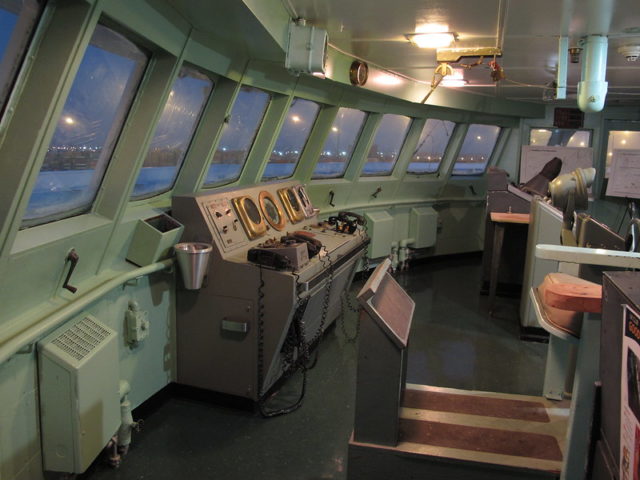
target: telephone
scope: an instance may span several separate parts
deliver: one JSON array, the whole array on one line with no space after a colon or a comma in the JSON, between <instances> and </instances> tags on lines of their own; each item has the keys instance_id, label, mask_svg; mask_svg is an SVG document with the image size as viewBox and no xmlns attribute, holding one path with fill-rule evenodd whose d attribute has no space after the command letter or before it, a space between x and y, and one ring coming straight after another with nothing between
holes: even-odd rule
<instances>
[{"instance_id":1,"label":"telephone","mask_svg":"<svg viewBox=\"0 0 640 480\"><path fill-rule=\"evenodd\" d=\"M282 241L286 241L286 239L292 239L298 242L302 242L306 243L308 252L309 260L315 256L320 252L323 247L322 243L314 237L312 233L304 231L295 231L282 238Z\"/></svg>"},{"instance_id":2,"label":"telephone","mask_svg":"<svg viewBox=\"0 0 640 480\"><path fill-rule=\"evenodd\" d=\"M347 211L342 211L337 214L339 215L329 217L328 222L331 225L335 225L336 232L352 234L357 230L358 225L362 226L366 225L366 220L362 215Z\"/></svg>"}]
</instances>

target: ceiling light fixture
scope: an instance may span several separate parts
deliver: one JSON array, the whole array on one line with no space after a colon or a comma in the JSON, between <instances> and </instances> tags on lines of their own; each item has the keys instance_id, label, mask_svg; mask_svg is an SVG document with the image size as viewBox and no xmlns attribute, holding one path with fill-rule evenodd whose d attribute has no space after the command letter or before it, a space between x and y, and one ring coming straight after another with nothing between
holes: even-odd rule
<instances>
[{"instance_id":1,"label":"ceiling light fixture","mask_svg":"<svg viewBox=\"0 0 640 480\"><path fill-rule=\"evenodd\" d=\"M441 80L440 85L444 87L462 87L467 85L468 81L464 79L464 72L460 69L453 69L452 73L446 76Z\"/></svg>"},{"instance_id":2,"label":"ceiling light fixture","mask_svg":"<svg viewBox=\"0 0 640 480\"><path fill-rule=\"evenodd\" d=\"M457 33L449 31L449 26L445 24L427 23L428 24L417 25L415 33L407 34L405 35L408 40L420 48L438 48L447 47L457 39Z\"/></svg>"},{"instance_id":3,"label":"ceiling light fixture","mask_svg":"<svg viewBox=\"0 0 640 480\"><path fill-rule=\"evenodd\" d=\"M408 40L420 48L429 48L433 49L437 48L448 47L457 39L457 35L453 32L433 32L431 33L419 33L407 34L405 35Z\"/></svg>"}]
</instances>

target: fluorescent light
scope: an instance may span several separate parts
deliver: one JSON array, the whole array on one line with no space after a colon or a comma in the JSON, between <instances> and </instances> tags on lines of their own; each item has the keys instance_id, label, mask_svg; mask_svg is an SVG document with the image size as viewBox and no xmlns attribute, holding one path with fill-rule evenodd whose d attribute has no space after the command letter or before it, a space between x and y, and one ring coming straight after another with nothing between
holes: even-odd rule
<instances>
[{"instance_id":1,"label":"fluorescent light","mask_svg":"<svg viewBox=\"0 0 640 480\"><path fill-rule=\"evenodd\" d=\"M448 47L452 42L456 40L456 33L449 31L449 26L445 24L433 23L427 23L416 26L415 33L406 35L407 39L416 45L421 48L435 48Z\"/></svg>"},{"instance_id":2,"label":"fluorescent light","mask_svg":"<svg viewBox=\"0 0 640 480\"><path fill-rule=\"evenodd\" d=\"M446 47L450 46L455 39L455 34L451 32L442 32L440 33L424 33L408 34L407 37L410 41L420 48L430 48L432 49Z\"/></svg>"},{"instance_id":3,"label":"fluorescent light","mask_svg":"<svg viewBox=\"0 0 640 480\"><path fill-rule=\"evenodd\" d=\"M464 72L460 69L454 69L452 75L448 75L444 77L440 83L441 86L448 87L462 87L467 85L468 81L464 79Z\"/></svg>"}]
</instances>

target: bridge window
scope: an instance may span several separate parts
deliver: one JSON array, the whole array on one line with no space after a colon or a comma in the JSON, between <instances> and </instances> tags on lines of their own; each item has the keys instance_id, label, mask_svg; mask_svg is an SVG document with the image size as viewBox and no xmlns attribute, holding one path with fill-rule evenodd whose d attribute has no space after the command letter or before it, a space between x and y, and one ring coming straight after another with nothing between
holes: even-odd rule
<instances>
[{"instance_id":1,"label":"bridge window","mask_svg":"<svg viewBox=\"0 0 640 480\"><path fill-rule=\"evenodd\" d=\"M310 134L320 108L319 104L295 97L287 113L281 130L262 178L263 181L279 178L287 178L293 175L295 168Z\"/></svg>"},{"instance_id":2,"label":"bridge window","mask_svg":"<svg viewBox=\"0 0 640 480\"><path fill-rule=\"evenodd\" d=\"M339 109L330 131L324 144L314 171L312 178L316 179L327 178L335 178L343 176L348 162L352 155L354 149L363 127L366 116L364 112L357 110L343 107Z\"/></svg>"},{"instance_id":3,"label":"bridge window","mask_svg":"<svg viewBox=\"0 0 640 480\"><path fill-rule=\"evenodd\" d=\"M229 119L224 125L220 140L216 151L211 162L204 184L205 188L220 185L235 181L240 175L265 114L271 98L269 94L256 88L246 86L242 86L234 103Z\"/></svg>"},{"instance_id":4,"label":"bridge window","mask_svg":"<svg viewBox=\"0 0 640 480\"><path fill-rule=\"evenodd\" d=\"M494 149L501 128L497 126L476 124L470 125L453 169L452 175L479 175L483 174Z\"/></svg>"},{"instance_id":5,"label":"bridge window","mask_svg":"<svg viewBox=\"0 0 640 480\"><path fill-rule=\"evenodd\" d=\"M418 174L429 173L435 173L438 169L456 123L450 121L435 119L428 119L423 129L415 151L406 173Z\"/></svg>"},{"instance_id":6,"label":"bridge window","mask_svg":"<svg viewBox=\"0 0 640 480\"><path fill-rule=\"evenodd\" d=\"M392 114L385 114L382 119L368 154L367 160L362 173L363 176L381 176L390 175L397 160L401 148L405 140L406 136L411 120L409 117Z\"/></svg>"},{"instance_id":7,"label":"bridge window","mask_svg":"<svg viewBox=\"0 0 640 480\"><path fill-rule=\"evenodd\" d=\"M529 144L533 146L549 146L582 147L590 147L591 143L591 130L562 129L556 128L532 128L530 131L530 137Z\"/></svg>"},{"instance_id":8,"label":"bridge window","mask_svg":"<svg viewBox=\"0 0 640 480\"><path fill-rule=\"evenodd\" d=\"M135 199L147 198L170 190L174 183L189 146L207 100L213 88L213 82L210 78L194 69L185 66L181 70L173 85L148 150L146 158L137 179L132 196Z\"/></svg>"},{"instance_id":9,"label":"bridge window","mask_svg":"<svg viewBox=\"0 0 640 480\"><path fill-rule=\"evenodd\" d=\"M0 0L0 112L2 111L19 67L28 43L37 21L42 5L36 0Z\"/></svg>"},{"instance_id":10,"label":"bridge window","mask_svg":"<svg viewBox=\"0 0 640 480\"><path fill-rule=\"evenodd\" d=\"M640 150L640 131L620 130L609 130L607 149L606 164L605 177L609 177L610 170L612 162L618 151L625 150Z\"/></svg>"},{"instance_id":11,"label":"bridge window","mask_svg":"<svg viewBox=\"0 0 640 480\"><path fill-rule=\"evenodd\" d=\"M103 26L98 25L86 50L58 122L31 196L22 226L30 226L86 212L91 208L121 129L132 102L147 63L147 57L138 47L118 33Z\"/></svg>"}]
</instances>

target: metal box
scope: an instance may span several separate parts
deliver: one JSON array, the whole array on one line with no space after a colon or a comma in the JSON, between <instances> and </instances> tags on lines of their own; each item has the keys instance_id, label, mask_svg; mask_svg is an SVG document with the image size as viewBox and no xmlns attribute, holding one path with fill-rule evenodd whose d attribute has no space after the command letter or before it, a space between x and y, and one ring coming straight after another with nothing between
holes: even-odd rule
<instances>
[{"instance_id":1,"label":"metal box","mask_svg":"<svg viewBox=\"0 0 640 480\"><path fill-rule=\"evenodd\" d=\"M64 326L38 343L40 412L43 464L45 470L80 474L86 470L116 432L120 423L119 372L117 334L90 315L84 315L79 322Z\"/></svg>"},{"instance_id":2,"label":"metal box","mask_svg":"<svg viewBox=\"0 0 640 480\"><path fill-rule=\"evenodd\" d=\"M126 259L131 262L139 266L145 266L170 256L172 246L179 242L185 227L167 214L161 214L161 215L138 221L132 240L127 253Z\"/></svg>"},{"instance_id":3,"label":"metal box","mask_svg":"<svg viewBox=\"0 0 640 480\"><path fill-rule=\"evenodd\" d=\"M438 214L432 207L419 207L412 208L410 214L409 237L414 239L413 248L425 248L434 246L436 242Z\"/></svg>"},{"instance_id":4,"label":"metal box","mask_svg":"<svg viewBox=\"0 0 640 480\"><path fill-rule=\"evenodd\" d=\"M302 24L291 23L289 29L289 38L287 52L285 62L285 67L289 70L295 73L325 73L325 67L327 51L327 45L328 39L326 30Z\"/></svg>"},{"instance_id":5,"label":"metal box","mask_svg":"<svg viewBox=\"0 0 640 480\"><path fill-rule=\"evenodd\" d=\"M367 221L367 228L371 241L369 248L369 258L375 258L384 257L389 255L392 241L394 240L394 217L386 211L379 211L377 212L370 212L365 214Z\"/></svg>"}]
</instances>

